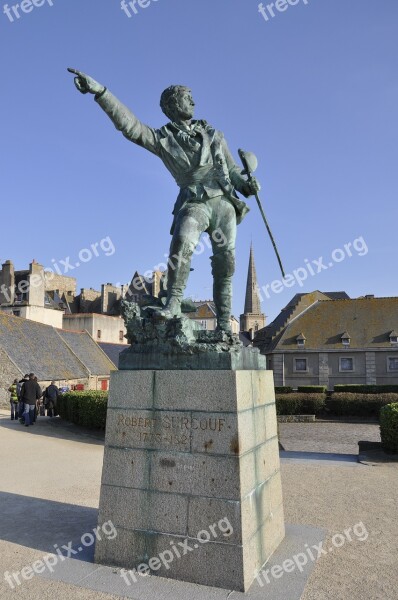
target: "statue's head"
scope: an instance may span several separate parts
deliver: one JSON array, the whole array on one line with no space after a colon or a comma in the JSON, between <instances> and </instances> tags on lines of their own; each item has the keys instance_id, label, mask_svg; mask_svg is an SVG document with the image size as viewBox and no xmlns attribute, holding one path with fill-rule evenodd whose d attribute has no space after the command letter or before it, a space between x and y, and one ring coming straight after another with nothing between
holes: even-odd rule
<instances>
[{"instance_id":1,"label":"statue's head","mask_svg":"<svg viewBox=\"0 0 398 600\"><path fill-rule=\"evenodd\" d=\"M190 89L184 86L179 85L175 85L169 87L163 91L160 101L160 105L163 112L171 121L175 121L179 118L186 119L190 119L193 117L195 104L192 98L192 94Z\"/></svg>"}]
</instances>

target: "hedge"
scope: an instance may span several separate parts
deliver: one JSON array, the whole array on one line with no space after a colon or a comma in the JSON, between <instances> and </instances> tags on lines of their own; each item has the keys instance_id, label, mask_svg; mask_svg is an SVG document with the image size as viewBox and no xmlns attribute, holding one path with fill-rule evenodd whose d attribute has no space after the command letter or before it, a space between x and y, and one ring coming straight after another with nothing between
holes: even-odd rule
<instances>
[{"instance_id":1,"label":"hedge","mask_svg":"<svg viewBox=\"0 0 398 600\"><path fill-rule=\"evenodd\" d=\"M314 385L310 385L308 386L300 386L297 388L297 392L300 393L321 393L321 394L326 392L327 388L326 386Z\"/></svg>"},{"instance_id":2,"label":"hedge","mask_svg":"<svg viewBox=\"0 0 398 600\"><path fill-rule=\"evenodd\" d=\"M75 391L62 394L57 401L57 409L61 418L76 424L92 429L105 429L106 423L107 406L108 398L108 392L104 391Z\"/></svg>"},{"instance_id":3,"label":"hedge","mask_svg":"<svg viewBox=\"0 0 398 600\"><path fill-rule=\"evenodd\" d=\"M324 411L325 407L326 398L324 394L298 393L289 393L287 394L278 394L276 397L276 410L278 415L318 414Z\"/></svg>"},{"instance_id":4,"label":"hedge","mask_svg":"<svg viewBox=\"0 0 398 600\"><path fill-rule=\"evenodd\" d=\"M275 386L275 393L278 394L288 394L293 392L293 388L289 386Z\"/></svg>"},{"instance_id":5,"label":"hedge","mask_svg":"<svg viewBox=\"0 0 398 600\"><path fill-rule=\"evenodd\" d=\"M383 407L380 411L380 425L381 439L384 450L391 452L398 452L398 403L394 403Z\"/></svg>"},{"instance_id":6,"label":"hedge","mask_svg":"<svg viewBox=\"0 0 398 600\"><path fill-rule=\"evenodd\" d=\"M336 392L332 394L331 399L327 401L327 407L330 413L339 416L350 416L379 417L380 409L384 406L398 401L398 394L393 393L379 394L378 395L366 393L352 393Z\"/></svg>"},{"instance_id":7,"label":"hedge","mask_svg":"<svg viewBox=\"0 0 398 600\"><path fill-rule=\"evenodd\" d=\"M366 394L377 394L394 393L398 393L398 385L372 385L350 384L337 384L333 387L335 392L355 393Z\"/></svg>"}]
</instances>

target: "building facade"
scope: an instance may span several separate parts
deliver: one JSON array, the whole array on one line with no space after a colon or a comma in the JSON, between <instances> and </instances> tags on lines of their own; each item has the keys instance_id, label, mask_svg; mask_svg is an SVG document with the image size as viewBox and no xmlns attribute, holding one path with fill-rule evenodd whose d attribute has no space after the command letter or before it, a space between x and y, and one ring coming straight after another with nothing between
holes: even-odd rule
<instances>
[{"instance_id":1,"label":"building facade","mask_svg":"<svg viewBox=\"0 0 398 600\"><path fill-rule=\"evenodd\" d=\"M15 271L14 266L11 260L7 260L2 266L0 273L0 311L7 314L20 317L56 327L62 327L62 321L65 310L65 306L60 299L56 299L48 293L49 274L45 272L43 266L34 261L29 266L29 270Z\"/></svg>"},{"instance_id":2,"label":"building facade","mask_svg":"<svg viewBox=\"0 0 398 600\"><path fill-rule=\"evenodd\" d=\"M297 387L303 385L324 385L331 391L336 384L398 384L398 298L376 298L372 295L351 300L344 292L332 293L313 292L295 296L270 326L259 331L255 337L254 343L267 357L267 366L274 371L275 385Z\"/></svg>"}]
</instances>

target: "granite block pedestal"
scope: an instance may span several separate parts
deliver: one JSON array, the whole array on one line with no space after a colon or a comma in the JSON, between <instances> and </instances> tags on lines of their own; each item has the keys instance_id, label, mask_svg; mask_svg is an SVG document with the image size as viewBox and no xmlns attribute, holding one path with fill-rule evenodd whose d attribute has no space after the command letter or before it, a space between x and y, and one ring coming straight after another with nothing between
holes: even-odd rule
<instances>
[{"instance_id":1,"label":"granite block pedestal","mask_svg":"<svg viewBox=\"0 0 398 600\"><path fill-rule=\"evenodd\" d=\"M104 462L100 502L99 525L111 519L118 533L114 539L97 540L95 562L120 567L132 571L132 581L146 573L189 582L246 592L257 574L284 538L284 525L273 374L264 370L216 370L198 371L137 370L112 372L108 409Z\"/></svg>"}]
</instances>

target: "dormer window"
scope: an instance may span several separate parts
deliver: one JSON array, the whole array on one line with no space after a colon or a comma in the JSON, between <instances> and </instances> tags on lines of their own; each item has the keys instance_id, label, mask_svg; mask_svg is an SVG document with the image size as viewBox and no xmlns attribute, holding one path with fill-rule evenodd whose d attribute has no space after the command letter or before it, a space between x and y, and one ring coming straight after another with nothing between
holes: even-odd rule
<instances>
[{"instance_id":1,"label":"dormer window","mask_svg":"<svg viewBox=\"0 0 398 600\"><path fill-rule=\"evenodd\" d=\"M398 334L396 331L392 331L389 336L390 341L391 345L396 346L398 346Z\"/></svg>"},{"instance_id":2,"label":"dormer window","mask_svg":"<svg viewBox=\"0 0 398 600\"><path fill-rule=\"evenodd\" d=\"M299 348L303 348L305 347L306 339L302 332L296 337L297 347Z\"/></svg>"},{"instance_id":3,"label":"dormer window","mask_svg":"<svg viewBox=\"0 0 398 600\"><path fill-rule=\"evenodd\" d=\"M349 347L351 343L351 340L350 336L346 331L341 337L342 345L345 347Z\"/></svg>"}]
</instances>

